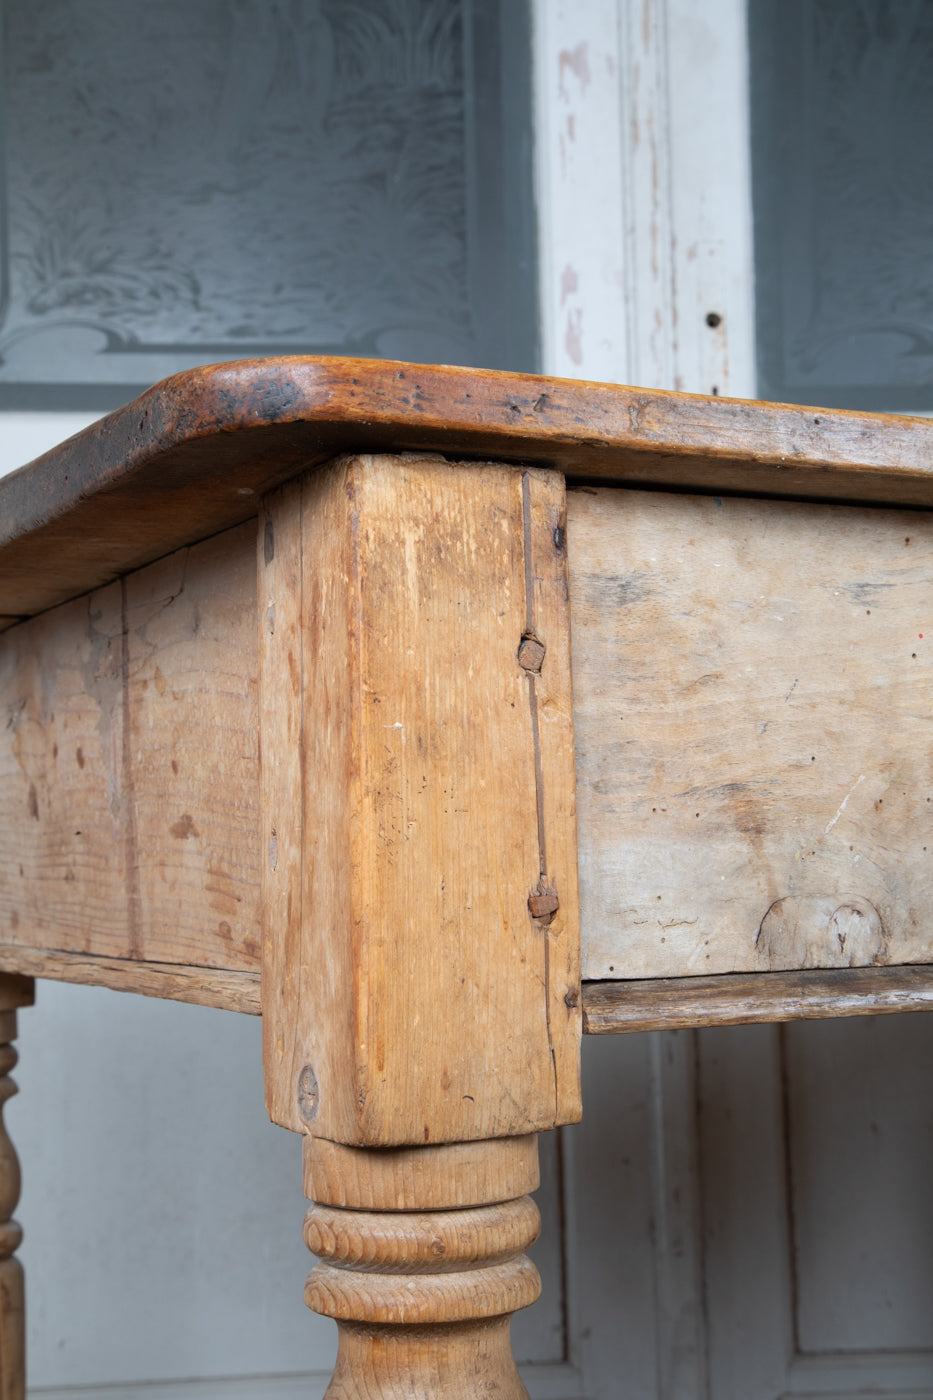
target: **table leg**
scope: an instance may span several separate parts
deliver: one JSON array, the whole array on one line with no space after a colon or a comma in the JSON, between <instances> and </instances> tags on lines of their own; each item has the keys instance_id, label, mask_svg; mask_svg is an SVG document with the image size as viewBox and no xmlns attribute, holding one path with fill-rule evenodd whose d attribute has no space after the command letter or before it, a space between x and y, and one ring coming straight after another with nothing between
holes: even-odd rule
<instances>
[{"instance_id":1,"label":"table leg","mask_svg":"<svg viewBox=\"0 0 933 1400\"><path fill-rule=\"evenodd\" d=\"M19 1090L10 1073L19 1058L12 1042L16 1036L16 1007L32 1003L33 985L31 979L14 976L0 976L0 1400L25 1400L25 1316L23 1267L14 1254L22 1239L22 1228L11 1218L20 1197L20 1167L16 1152L2 1120L2 1106Z\"/></svg>"},{"instance_id":2,"label":"table leg","mask_svg":"<svg viewBox=\"0 0 933 1400\"><path fill-rule=\"evenodd\" d=\"M564 483L559 474L492 463L456 463L422 455L345 458L264 498L259 535L262 797L263 1047L267 1105L272 1120L306 1137L307 1242L324 1260L310 1275L305 1301L338 1321L341 1348L329 1400L520 1400L525 1394L509 1344L509 1315L536 1300L540 1280L523 1251L538 1232L538 1212L526 1193L537 1186L536 1132L578 1120L581 1022L574 773Z\"/></svg>"},{"instance_id":3,"label":"table leg","mask_svg":"<svg viewBox=\"0 0 933 1400\"><path fill-rule=\"evenodd\" d=\"M537 1139L529 1137L420 1148L352 1149L322 1140L305 1138L305 1193L315 1201L306 1215L304 1235L309 1249L321 1259L308 1278L304 1298L310 1308L338 1321L339 1357L327 1397L335 1400L528 1400L512 1355L509 1332L511 1313L534 1302L540 1293L539 1272L523 1252L536 1238L541 1224L537 1208L526 1192L538 1186Z\"/></svg>"}]
</instances>

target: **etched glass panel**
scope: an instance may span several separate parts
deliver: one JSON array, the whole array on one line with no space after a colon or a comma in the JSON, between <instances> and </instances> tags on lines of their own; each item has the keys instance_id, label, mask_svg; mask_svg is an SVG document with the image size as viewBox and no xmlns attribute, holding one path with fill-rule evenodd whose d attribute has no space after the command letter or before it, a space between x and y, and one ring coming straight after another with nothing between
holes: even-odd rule
<instances>
[{"instance_id":1,"label":"etched glass panel","mask_svg":"<svg viewBox=\"0 0 933 1400\"><path fill-rule=\"evenodd\" d=\"M190 365L268 353L337 353L533 369L535 342L530 169L513 155L526 136L528 51L524 5L503 0L162 0L4 0L3 298L0 319L0 395L5 403L115 403L145 384Z\"/></svg>"},{"instance_id":2,"label":"etched glass panel","mask_svg":"<svg viewBox=\"0 0 933 1400\"><path fill-rule=\"evenodd\" d=\"M760 394L785 401L897 410L933 410L933 7L928 0L749 0Z\"/></svg>"}]
</instances>

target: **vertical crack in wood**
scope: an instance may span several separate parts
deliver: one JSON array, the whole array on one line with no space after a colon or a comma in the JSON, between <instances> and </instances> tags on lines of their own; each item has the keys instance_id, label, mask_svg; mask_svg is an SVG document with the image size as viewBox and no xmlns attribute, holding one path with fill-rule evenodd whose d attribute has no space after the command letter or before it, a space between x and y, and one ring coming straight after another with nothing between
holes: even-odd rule
<instances>
[{"instance_id":1,"label":"vertical crack in wood","mask_svg":"<svg viewBox=\"0 0 933 1400\"><path fill-rule=\"evenodd\" d=\"M542 891L548 887L546 840L544 813L544 789L536 683L535 674L527 670L535 779L539 879L538 886ZM530 488L530 473L522 472L522 508L525 597L525 630L528 635L535 636L534 579L532 557L532 530ZM540 924L543 943L545 1020L555 1099L555 1119L558 1112L559 1094L556 1058L551 1024L550 953L549 918L533 921Z\"/></svg>"},{"instance_id":2,"label":"vertical crack in wood","mask_svg":"<svg viewBox=\"0 0 933 1400\"><path fill-rule=\"evenodd\" d=\"M128 621L128 579L125 575L120 579L121 601L121 693L122 725L121 748L123 821L129 934L129 956L138 959L143 956L142 939L142 902L139 867L132 739L130 688L130 645Z\"/></svg>"},{"instance_id":3,"label":"vertical crack in wood","mask_svg":"<svg viewBox=\"0 0 933 1400\"><path fill-rule=\"evenodd\" d=\"M308 478L304 476L299 484L297 495L298 526L297 633L299 684L298 753L300 781L299 794L300 810L298 815L300 835L298 843L297 921L298 939L296 1005L303 1005L303 988L304 955L301 947L304 939L305 845L305 834L309 827L306 791L307 742L305 716L305 637L306 625L305 602L305 517ZM301 1079L308 1067L302 1065L298 1072L299 1100ZM278 820L294 821L294 814L280 814ZM296 1067L293 1050L292 1075L294 1079ZM319 1090L315 1108L315 1118L319 1105ZM298 1055L299 1066L303 1057Z\"/></svg>"},{"instance_id":4,"label":"vertical crack in wood","mask_svg":"<svg viewBox=\"0 0 933 1400\"><path fill-rule=\"evenodd\" d=\"M543 775L540 746L540 738L535 674L527 670L535 775L537 834L540 876L546 881L547 873L546 837L544 820ZM534 593L534 583L532 559L532 532L529 473L523 472L522 478L523 545L525 589L526 635L535 636Z\"/></svg>"}]
</instances>

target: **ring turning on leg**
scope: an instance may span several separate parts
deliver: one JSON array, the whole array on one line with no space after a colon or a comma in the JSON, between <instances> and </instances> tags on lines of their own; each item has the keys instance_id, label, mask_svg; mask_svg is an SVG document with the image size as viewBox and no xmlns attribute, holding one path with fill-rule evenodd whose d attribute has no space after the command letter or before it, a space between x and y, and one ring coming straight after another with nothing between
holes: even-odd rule
<instances>
[{"instance_id":1,"label":"ring turning on leg","mask_svg":"<svg viewBox=\"0 0 933 1400\"><path fill-rule=\"evenodd\" d=\"M530 1139L407 1149L336 1149L348 1166L339 1193L327 1190L333 1167L334 1144L306 1141L306 1193L341 1195L341 1204L313 1203L305 1219L305 1242L322 1261L311 1271L304 1294L309 1307L338 1321L340 1350L328 1400L439 1400L521 1399L527 1395L512 1357L509 1333L511 1313L534 1302L540 1293L540 1275L523 1251L536 1239L541 1225L537 1207L527 1194L489 1200L508 1190L532 1190L537 1184L536 1144ZM488 1198L463 1206L464 1168L474 1184L472 1194ZM361 1204L379 1200L380 1209L356 1209L348 1202L347 1182ZM438 1197L444 1194L456 1203L451 1209L437 1209ZM314 1168L325 1157L327 1171ZM417 1196L429 1207L418 1209Z\"/></svg>"}]
</instances>

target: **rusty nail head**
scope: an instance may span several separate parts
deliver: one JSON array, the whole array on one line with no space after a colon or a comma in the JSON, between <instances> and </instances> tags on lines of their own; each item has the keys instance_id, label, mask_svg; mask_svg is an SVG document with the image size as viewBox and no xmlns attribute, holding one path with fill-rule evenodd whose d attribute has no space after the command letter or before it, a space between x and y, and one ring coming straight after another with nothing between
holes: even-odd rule
<instances>
[{"instance_id":1,"label":"rusty nail head","mask_svg":"<svg viewBox=\"0 0 933 1400\"><path fill-rule=\"evenodd\" d=\"M518 660L520 665L525 671L536 674L540 672L545 653L545 646L539 639L527 634L522 637L518 651Z\"/></svg>"},{"instance_id":2,"label":"rusty nail head","mask_svg":"<svg viewBox=\"0 0 933 1400\"><path fill-rule=\"evenodd\" d=\"M528 903L529 910L534 918L551 918L559 908L559 899L556 891L547 889L540 892L533 893L529 896Z\"/></svg>"}]
</instances>

